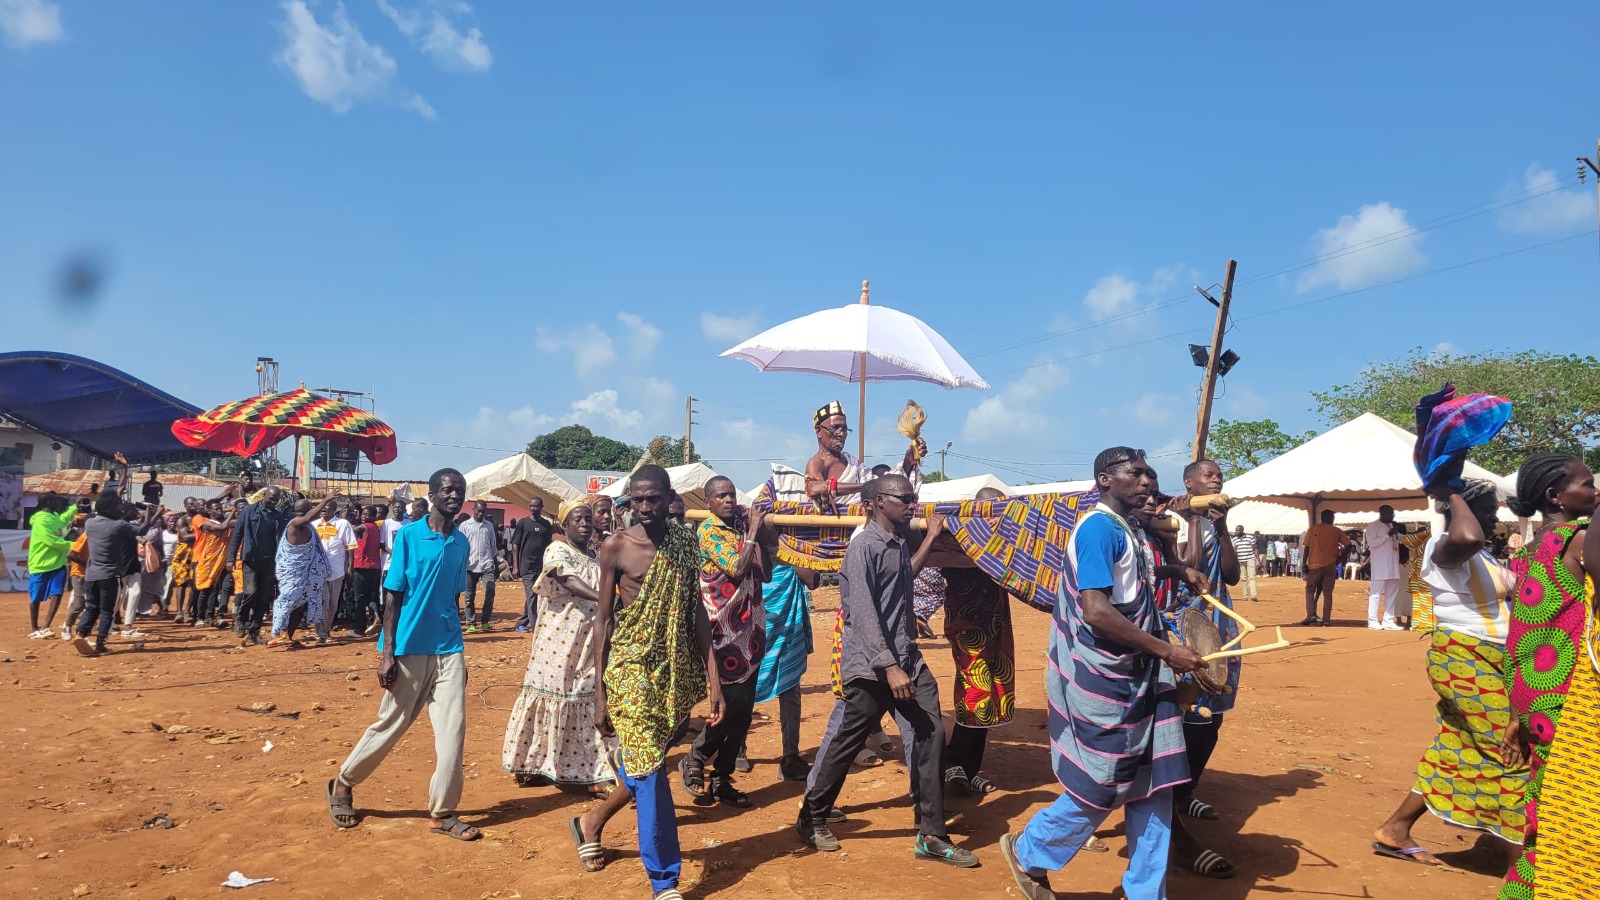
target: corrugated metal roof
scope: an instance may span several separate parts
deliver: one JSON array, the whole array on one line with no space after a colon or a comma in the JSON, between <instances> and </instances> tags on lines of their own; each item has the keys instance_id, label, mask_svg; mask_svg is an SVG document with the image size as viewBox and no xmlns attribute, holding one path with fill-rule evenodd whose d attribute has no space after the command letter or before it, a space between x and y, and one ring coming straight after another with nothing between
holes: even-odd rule
<instances>
[{"instance_id":1,"label":"corrugated metal roof","mask_svg":"<svg viewBox=\"0 0 1600 900\"><path fill-rule=\"evenodd\" d=\"M24 492L34 494L52 492L69 496L82 496L88 494L92 486L104 484L110 475L108 471L88 469L64 469L53 473L26 476L24 480ZM158 480L165 486L164 501L170 505L172 501L191 496L203 499L214 497L226 490L228 483L193 474L179 473L158 473ZM140 498L140 486L145 482L140 473L133 473L133 483L127 495L136 499Z\"/></svg>"}]
</instances>

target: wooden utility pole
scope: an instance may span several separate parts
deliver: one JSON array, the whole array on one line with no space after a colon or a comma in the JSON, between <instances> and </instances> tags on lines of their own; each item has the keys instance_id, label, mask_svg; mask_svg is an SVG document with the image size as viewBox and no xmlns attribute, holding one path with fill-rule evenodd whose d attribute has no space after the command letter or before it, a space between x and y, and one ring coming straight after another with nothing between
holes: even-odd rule
<instances>
[{"instance_id":1,"label":"wooden utility pole","mask_svg":"<svg viewBox=\"0 0 1600 900\"><path fill-rule=\"evenodd\" d=\"M1597 200L1600 200L1600 141L1597 141L1596 155L1593 160L1581 156L1577 158L1580 183L1584 180L1586 167L1595 173L1597 181Z\"/></svg>"},{"instance_id":2,"label":"wooden utility pole","mask_svg":"<svg viewBox=\"0 0 1600 900\"><path fill-rule=\"evenodd\" d=\"M697 398L686 396L685 429L683 447L683 465L692 462L692 431L694 407L693 405Z\"/></svg>"},{"instance_id":3,"label":"wooden utility pole","mask_svg":"<svg viewBox=\"0 0 1600 900\"><path fill-rule=\"evenodd\" d=\"M1213 335L1200 402L1193 451L1192 461L1198 461L1205 457L1216 380L1228 318L1228 314L1236 269L1236 260L1231 259L1227 261L1226 272Z\"/></svg>"}]
</instances>

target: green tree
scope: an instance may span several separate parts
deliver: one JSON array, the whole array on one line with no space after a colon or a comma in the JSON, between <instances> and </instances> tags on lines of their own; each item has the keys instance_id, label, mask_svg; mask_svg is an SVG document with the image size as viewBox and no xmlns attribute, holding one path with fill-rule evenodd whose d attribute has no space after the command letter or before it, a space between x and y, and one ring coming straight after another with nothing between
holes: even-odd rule
<instances>
[{"instance_id":1,"label":"green tree","mask_svg":"<svg viewBox=\"0 0 1600 900\"><path fill-rule=\"evenodd\" d=\"M1313 431L1296 438L1284 432L1276 421L1271 419L1238 421L1223 419L1215 423L1209 430L1206 449L1208 456L1217 462L1227 479L1248 471L1282 454L1315 436Z\"/></svg>"},{"instance_id":2,"label":"green tree","mask_svg":"<svg viewBox=\"0 0 1600 900\"><path fill-rule=\"evenodd\" d=\"M581 425L570 425L534 438L528 445L525 452L543 465L551 468L624 471L630 470L644 452L642 448L600 435Z\"/></svg>"},{"instance_id":3,"label":"green tree","mask_svg":"<svg viewBox=\"0 0 1600 900\"><path fill-rule=\"evenodd\" d=\"M943 482L949 480L944 474L936 470L922 472L922 484L933 484Z\"/></svg>"},{"instance_id":4,"label":"green tree","mask_svg":"<svg viewBox=\"0 0 1600 900\"><path fill-rule=\"evenodd\" d=\"M1487 393L1512 400L1513 418L1494 440L1470 453L1472 461L1501 474L1515 470L1526 456L1538 452L1561 452L1595 456L1595 445L1600 439L1600 361L1593 357L1526 351L1460 354L1443 352L1425 353L1417 347L1405 358L1369 365L1354 382L1313 393L1320 414L1331 423L1342 423L1368 410L1408 430L1415 430L1414 406L1419 398L1451 381L1463 393Z\"/></svg>"},{"instance_id":5,"label":"green tree","mask_svg":"<svg viewBox=\"0 0 1600 900\"><path fill-rule=\"evenodd\" d=\"M695 448L691 447L687 459L684 453L684 442L682 438L674 438L664 435L658 435L648 443L647 450L655 459L657 463L663 466L676 466L700 461L702 457Z\"/></svg>"}]
</instances>

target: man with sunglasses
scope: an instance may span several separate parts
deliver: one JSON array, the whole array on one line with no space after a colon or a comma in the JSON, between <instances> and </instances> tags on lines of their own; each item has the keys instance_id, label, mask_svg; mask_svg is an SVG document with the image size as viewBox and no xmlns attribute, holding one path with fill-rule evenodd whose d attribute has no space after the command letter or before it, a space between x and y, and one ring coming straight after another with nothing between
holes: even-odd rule
<instances>
[{"instance_id":1,"label":"man with sunglasses","mask_svg":"<svg viewBox=\"0 0 1600 900\"><path fill-rule=\"evenodd\" d=\"M1210 589L1209 579L1195 569L1174 565L1152 566L1141 549L1142 529L1130 516L1144 505L1156 483L1141 451L1115 446L1099 453L1094 466L1100 502L1080 519L1069 537L1050 641L1047 671L1048 723L1053 769L1065 792L1032 817L1022 832L1001 837L1001 851L1023 897L1033 900L1053 897L1047 875L1069 864L1110 811L1124 806L1130 860L1122 882L1127 900L1163 900L1172 833L1173 789L1189 780L1175 674L1207 666L1195 650L1170 643L1154 597L1157 578L1177 578L1199 593Z\"/></svg>"},{"instance_id":2,"label":"man with sunglasses","mask_svg":"<svg viewBox=\"0 0 1600 900\"><path fill-rule=\"evenodd\" d=\"M831 509L834 504L846 505L858 500L863 485L873 477L870 469L843 449L850 432L843 407L834 400L814 413L814 427L819 450L807 463L805 472L806 492L819 508ZM912 442L899 466L890 470L890 474L901 475L909 481L912 492L921 488L920 463L927 450L925 442L918 437Z\"/></svg>"},{"instance_id":3,"label":"man with sunglasses","mask_svg":"<svg viewBox=\"0 0 1600 900\"><path fill-rule=\"evenodd\" d=\"M944 738L937 684L916 644L911 589L915 571L921 567L942 527L942 518L930 517L927 533L913 555L908 532L918 495L907 477L893 473L867 483L862 492L870 520L849 544L840 577L843 635L841 676L844 686L838 729L825 739L795 827L804 843L821 851L838 851L841 844L826 825L850 767L885 712L894 712L902 735L910 737L909 771L919 830L914 856L965 869L979 864L974 854L951 843L946 829L941 776Z\"/></svg>"}]
</instances>

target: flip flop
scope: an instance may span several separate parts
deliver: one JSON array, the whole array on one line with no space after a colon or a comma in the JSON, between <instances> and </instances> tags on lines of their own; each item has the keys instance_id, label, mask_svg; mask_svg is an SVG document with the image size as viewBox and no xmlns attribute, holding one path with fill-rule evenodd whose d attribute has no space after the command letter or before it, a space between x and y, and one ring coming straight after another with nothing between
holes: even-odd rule
<instances>
[{"instance_id":1,"label":"flip flop","mask_svg":"<svg viewBox=\"0 0 1600 900\"><path fill-rule=\"evenodd\" d=\"M325 789L330 817L336 826L341 829L347 829L355 827L359 823L353 804L353 796L339 797L334 794L335 779L329 779ZM352 821L346 822L340 820L340 815L349 816Z\"/></svg>"},{"instance_id":2,"label":"flip flop","mask_svg":"<svg viewBox=\"0 0 1600 900\"><path fill-rule=\"evenodd\" d=\"M1418 854L1429 853L1426 849L1416 844L1401 848L1374 841L1372 845L1374 852L1379 855L1404 861L1412 862L1433 867L1434 863L1427 863L1416 858Z\"/></svg>"},{"instance_id":3,"label":"flip flop","mask_svg":"<svg viewBox=\"0 0 1600 900\"><path fill-rule=\"evenodd\" d=\"M1023 897L1029 900L1056 900L1056 895L1050 885L1047 877L1034 877L1027 873L1016 856L1015 851L1016 837L1008 832L1000 837L1000 848L1007 865Z\"/></svg>"},{"instance_id":4,"label":"flip flop","mask_svg":"<svg viewBox=\"0 0 1600 900\"><path fill-rule=\"evenodd\" d=\"M1210 878L1221 880L1231 879L1238 873L1238 869L1231 864L1227 859L1214 851L1208 849L1202 851L1190 864L1188 868L1194 873Z\"/></svg>"},{"instance_id":5,"label":"flip flop","mask_svg":"<svg viewBox=\"0 0 1600 900\"><path fill-rule=\"evenodd\" d=\"M436 821L440 823L429 828L430 832L444 835L460 841L475 841L482 837L482 830L463 822L454 815Z\"/></svg>"},{"instance_id":6,"label":"flip flop","mask_svg":"<svg viewBox=\"0 0 1600 900\"><path fill-rule=\"evenodd\" d=\"M607 860L607 852L599 841L586 841L582 832L581 817L573 817L569 823L569 830L576 846L580 864L584 871L588 873L599 872L605 868ZM598 862L597 867L590 864Z\"/></svg>"},{"instance_id":7,"label":"flip flop","mask_svg":"<svg viewBox=\"0 0 1600 900\"><path fill-rule=\"evenodd\" d=\"M1218 820L1219 816L1214 807L1196 798L1192 798L1182 812L1188 817L1201 820Z\"/></svg>"},{"instance_id":8,"label":"flip flop","mask_svg":"<svg viewBox=\"0 0 1600 900\"><path fill-rule=\"evenodd\" d=\"M864 749L858 753L852 763L857 766L869 768L882 766L884 763L877 753L870 749Z\"/></svg>"},{"instance_id":9,"label":"flip flop","mask_svg":"<svg viewBox=\"0 0 1600 900\"><path fill-rule=\"evenodd\" d=\"M1105 853L1109 852L1110 848L1104 841L1093 835L1091 835L1086 841L1081 849L1086 852L1097 853Z\"/></svg>"}]
</instances>

